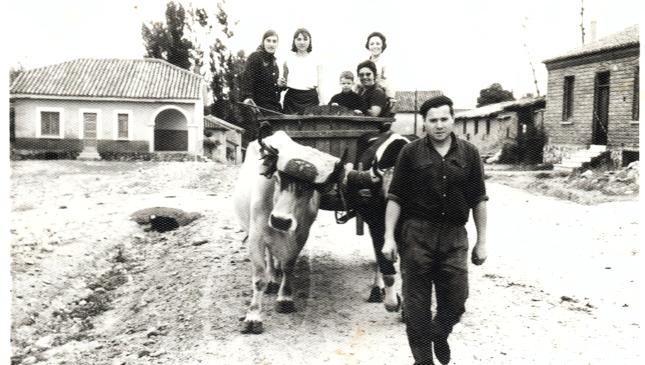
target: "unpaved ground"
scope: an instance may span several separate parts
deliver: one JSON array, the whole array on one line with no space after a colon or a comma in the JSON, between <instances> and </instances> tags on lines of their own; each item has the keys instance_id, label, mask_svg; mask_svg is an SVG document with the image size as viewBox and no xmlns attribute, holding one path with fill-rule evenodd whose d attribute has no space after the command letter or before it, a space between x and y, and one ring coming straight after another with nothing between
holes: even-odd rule
<instances>
[{"instance_id":1,"label":"unpaved ground","mask_svg":"<svg viewBox=\"0 0 645 365\"><path fill-rule=\"evenodd\" d=\"M69 364L412 364L402 324L397 314L386 313L381 305L365 303L371 278L371 246L367 238L353 235L353 224L337 226L327 211L320 215L297 268L296 314L284 315L273 312L273 296L267 299L264 335L239 335L238 328L251 292L247 250L230 212L230 192L235 182L236 168L206 163L133 163L58 161L20 161L12 164L12 339L13 363ZM489 186L489 260L483 267L471 267L471 294L467 312L452 338L454 364L640 364L640 303L638 295L642 285L638 268L642 264L638 236L638 204L631 200L587 206L532 194L491 182ZM168 233L145 232L128 218L133 211L154 206L165 206L200 212L204 216L189 225Z\"/></svg>"},{"instance_id":2,"label":"unpaved ground","mask_svg":"<svg viewBox=\"0 0 645 365\"><path fill-rule=\"evenodd\" d=\"M583 204L592 205L607 202L637 200L639 193L639 163L615 170L608 170L605 166L572 173L553 171L538 171L516 170L522 166L488 164L485 168L489 180L531 192L538 195L550 196Z\"/></svg>"}]
</instances>

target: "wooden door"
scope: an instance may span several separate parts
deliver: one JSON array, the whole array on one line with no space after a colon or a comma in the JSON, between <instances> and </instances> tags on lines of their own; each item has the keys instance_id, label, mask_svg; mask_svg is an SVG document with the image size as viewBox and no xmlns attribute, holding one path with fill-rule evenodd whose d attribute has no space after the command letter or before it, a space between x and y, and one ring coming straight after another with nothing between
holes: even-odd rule
<instances>
[{"instance_id":1,"label":"wooden door","mask_svg":"<svg viewBox=\"0 0 645 365\"><path fill-rule=\"evenodd\" d=\"M83 113L83 127L84 147L92 147L96 148L97 144L97 113Z\"/></svg>"},{"instance_id":2,"label":"wooden door","mask_svg":"<svg viewBox=\"0 0 645 365\"><path fill-rule=\"evenodd\" d=\"M596 75L594 93L594 106L592 132L592 143L599 145L606 145L608 140L609 107L610 85L610 78L609 71L601 72Z\"/></svg>"}]
</instances>

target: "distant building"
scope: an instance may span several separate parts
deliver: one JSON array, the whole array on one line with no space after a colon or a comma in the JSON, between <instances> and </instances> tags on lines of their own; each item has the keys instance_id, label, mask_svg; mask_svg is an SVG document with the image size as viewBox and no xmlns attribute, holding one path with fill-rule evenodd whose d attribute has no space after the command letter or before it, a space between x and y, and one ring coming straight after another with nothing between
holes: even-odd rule
<instances>
[{"instance_id":1,"label":"distant building","mask_svg":"<svg viewBox=\"0 0 645 365\"><path fill-rule=\"evenodd\" d=\"M245 129L238 126L211 115L204 116L204 127L205 139L204 154L212 158L217 161L225 163L238 164L242 163L242 135Z\"/></svg>"},{"instance_id":2,"label":"distant building","mask_svg":"<svg viewBox=\"0 0 645 365\"><path fill-rule=\"evenodd\" d=\"M162 60L146 58L129 60L121 59L81 59L24 71L11 83L10 100L15 116L15 138L11 147L16 150L81 152L100 153L110 152L116 153L178 151L194 154L202 154L204 121L203 114L206 85L202 77Z\"/></svg>"},{"instance_id":3,"label":"distant building","mask_svg":"<svg viewBox=\"0 0 645 365\"><path fill-rule=\"evenodd\" d=\"M479 149L481 156L490 156L500 151L505 143L513 142L520 147L517 151L522 151L523 156L517 156L518 161L534 163L541 162L541 154L542 144L539 133L542 127L542 117L545 106L545 97L535 97L533 98L525 98L514 101L507 101L488 105L474 109L456 112L455 119L454 134L474 144Z\"/></svg>"},{"instance_id":4,"label":"distant building","mask_svg":"<svg viewBox=\"0 0 645 365\"><path fill-rule=\"evenodd\" d=\"M544 122L548 138L544 153L545 162L558 163L583 150L600 151L609 150L612 161L618 165L624 165L639 158L639 26L635 25L624 30L593 42L559 56L544 61L548 71L548 94Z\"/></svg>"},{"instance_id":5,"label":"distant building","mask_svg":"<svg viewBox=\"0 0 645 365\"><path fill-rule=\"evenodd\" d=\"M421 135L423 122L422 117L418 114L418 110L425 101L435 96L438 96L444 94L438 90L432 90L430 91L397 91L394 98L397 100L396 107L395 121L392 126L392 130L403 135L410 135L414 134ZM416 132L414 128L415 123L416 119Z\"/></svg>"}]
</instances>

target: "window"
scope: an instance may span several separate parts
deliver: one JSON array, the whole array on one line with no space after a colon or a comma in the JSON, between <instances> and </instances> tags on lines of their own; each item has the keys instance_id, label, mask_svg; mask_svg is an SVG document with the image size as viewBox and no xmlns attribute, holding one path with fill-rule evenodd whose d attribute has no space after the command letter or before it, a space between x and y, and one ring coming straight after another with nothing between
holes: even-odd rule
<instances>
[{"instance_id":1,"label":"window","mask_svg":"<svg viewBox=\"0 0 645 365\"><path fill-rule=\"evenodd\" d=\"M479 125L479 121L480 120L476 119L474 121L474 135L477 135L478 133Z\"/></svg>"},{"instance_id":2,"label":"window","mask_svg":"<svg viewBox=\"0 0 645 365\"><path fill-rule=\"evenodd\" d=\"M117 130L118 128L117 137L119 139L128 139L129 134L128 123L129 119L129 115L124 113L119 113L117 116L117 124L118 122Z\"/></svg>"},{"instance_id":3,"label":"window","mask_svg":"<svg viewBox=\"0 0 645 365\"><path fill-rule=\"evenodd\" d=\"M491 126L491 121L492 120L488 119L486 121L486 135L489 135L490 134Z\"/></svg>"},{"instance_id":4,"label":"window","mask_svg":"<svg viewBox=\"0 0 645 365\"><path fill-rule=\"evenodd\" d=\"M465 118L463 121L463 134L465 135L467 132L467 121Z\"/></svg>"},{"instance_id":5,"label":"window","mask_svg":"<svg viewBox=\"0 0 645 365\"><path fill-rule=\"evenodd\" d=\"M114 110L113 114L112 125L112 138L116 140L129 140L132 138L133 128L133 111L125 109L123 110Z\"/></svg>"},{"instance_id":6,"label":"window","mask_svg":"<svg viewBox=\"0 0 645 365\"><path fill-rule=\"evenodd\" d=\"M639 66L636 66L635 71L633 91L632 117L632 121L639 121L639 104L640 100L639 95L640 90L639 89Z\"/></svg>"},{"instance_id":7,"label":"window","mask_svg":"<svg viewBox=\"0 0 645 365\"><path fill-rule=\"evenodd\" d=\"M573 113L573 106L574 84L575 79L574 76L566 76L564 79L563 97L563 101L562 120L565 121L569 120Z\"/></svg>"},{"instance_id":8,"label":"window","mask_svg":"<svg viewBox=\"0 0 645 365\"><path fill-rule=\"evenodd\" d=\"M43 136L60 136L60 113L53 111L40 111L40 134Z\"/></svg>"}]
</instances>

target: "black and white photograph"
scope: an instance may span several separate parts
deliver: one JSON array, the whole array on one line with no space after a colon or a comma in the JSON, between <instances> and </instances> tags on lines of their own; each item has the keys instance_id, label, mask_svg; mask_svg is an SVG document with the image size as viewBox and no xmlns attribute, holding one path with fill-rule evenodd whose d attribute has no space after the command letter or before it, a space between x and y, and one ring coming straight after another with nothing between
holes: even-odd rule
<instances>
[{"instance_id":1,"label":"black and white photograph","mask_svg":"<svg viewBox=\"0 0 645 365\"><path fill-rule=\"evenodd\" d=\"M639 163L640 137L640 24L643 9L635 0L460 0L456 1L386 0L114 0L11 0L5 5L6 106L3 133L3 241L2 362L14 365L292 365L643 364L643 266Z\"/></svg>"}]
</instances>

